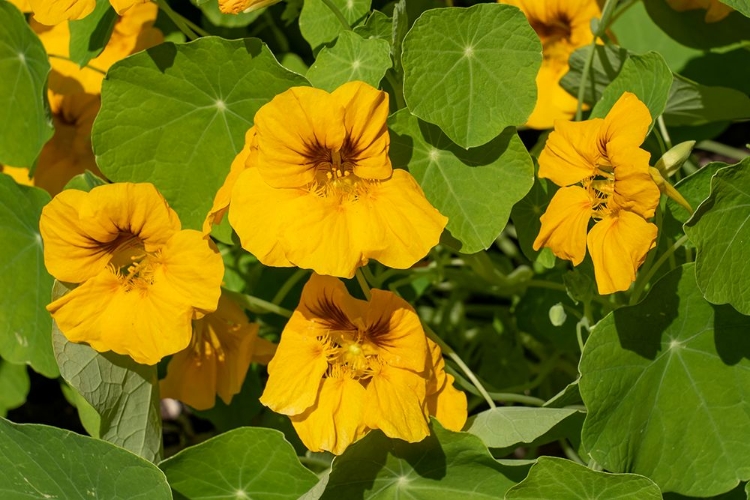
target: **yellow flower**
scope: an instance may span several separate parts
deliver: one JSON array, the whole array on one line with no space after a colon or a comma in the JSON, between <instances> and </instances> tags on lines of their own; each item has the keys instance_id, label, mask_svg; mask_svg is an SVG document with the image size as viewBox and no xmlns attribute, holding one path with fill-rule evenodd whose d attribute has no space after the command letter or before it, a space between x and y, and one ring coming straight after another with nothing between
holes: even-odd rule
<instances>
[{"instance_id":1,"label":"yellow flower","mask_svg":"<svg viewBox=\"0 0 750 500\"><path fill-rule=\"evenodd\" d=\"M428 417L433 414L449 429L460 430L466 419L466 396L452 387L452 377L445 374L439 348L427 340L416 313L409 304L390 292L373 290L370 302L355 299L348 294L342 282L335 278L313 275L303 291L300 303L283 332L277 352L268 367L270 377L260 401L275 411L289 416L302 441L311 450L341 454L347 446L361 438L372 429L380 429L388 436L412 442L420 441L429 434Z\"/></svg>"},{"instance_id":2,"label":"yellow flower","mask_svg":"<svg viewBox=\"0 0 750 500\"><path fill-rule=\"evenodd\" d=\"M126 183L98 186L88 193L76 190L66 190L55 197L41 212L40 230L44 243L44 257L47 270L60 281L81 285L47 306L61 331L71 342L86 342L99 352L112 351L130 356L139 363L154 364L165 356L183 350L190 343L193 318L216 310L224 266L216 248L197 231L181 230L178 217L152 185Z\"/></svg>"},{"instance_id":3,"label":"yellow flower","mask_svg":"<svg viewBox=\"0 0 750 500\"><path fill-rule=\"evenodd\" d=\"M31 6L29 2L29 0L10 0L10 3L14 4L21 12L26 13L30 12L32 11Z\"/></svg>"},{"instance_id":4,"label":"yellow flower","mask_svg":"<svg viewBox=\"0 0 750 500\"><path fill-rule=\"evenodd\" d=\"M593 261L598 288L601 295L627 289L635 278L636 271L655 242L658 227L646 220L654 215L661 193L649 174L649 153L639 148L647 134L651 121L648 109L635 95L625 92L605 118L578 122L557 121L539 158L539 177L549 179L561 187L553 197L545 213L541 218L542 226L533 248L549 247L558 257L580 264L585 256L587 245ZM592 217L596 222L587 235L588 224Z\"/></svg>"},{"instance_id":5,"label":"yellow flower","mask_svg":"<svg viewBox=\"0 0 750 500\"><path fill-rule=\"evenodd\" d=\"M209 215L210 220L217 217L229 198L229 221L239 236L243 247L265 264L272 266L295 266L312 269L321 274L350 277L371 258L393 268L408 268L425 256L438 241L447 220L426 199L420 187L409 173L403 170L393 170L388 156L389 138L386 122L388 111L388 95L361 82L350 82L330 94L320 89L295 87L277 96L258 111L255 117L255 137L251 131L242 155L246 156L245 167L237 160Z\"/></svg>"},{"instance_id":6,"label":"yellow flower","mask_svg":"<svg viewBox=\"0 0 750 500\"><path fill-rule=\"evenodd\" d=\"M543 48L543 62L536 79L537 87L537 103L527 123L528 128L543 129L552 128L555 119L571 119L576 111L577 99L570 95L559 85L559 80L567 73L569 56L577 49L591 43L593 36L590 27L591 19L601 17L601 12L596 0L498 0L499 3L516 6L522 11L541 40Z\"/></svg>"},{"instance_id":7,"label":"yellow flower","mask_svg":"<svg viewBox=\"0 0 750 500\"><path fill-rule=\"evenodd\" d=\"M681 12L690 10L703 9L707 10L705 17L705 22L710 23L719 22L728 16L734 9L719 0L667 0L667 2L672 9Z\"/></svg>"},{"instance_id":8,"label":"yellow flower","mask_svg":"<svg viewBox=\"0 0 750 500\"><path fill-rule=\"evenodd\" d=\"M261 9L279 2L281 0L219 0L219 5L220 11L226 14L235 14L246 13Z\"/></svg>"},{"instance_id":9,"label":"yellow flower","mask_svg":"<svg viewBox=\"0 0 750 500\"><path fill-rule=\"evenodd\" d=\"M28 0L36 21L49 26L56 25L65 21L82 19L92 13L96 5L96 0ZM119 15L123 15L134 6L147 3L150 0L109 0L112 6Z\"/></svg>"},{"instance_id":10,"label":"yellow flower","mask_svg":"<svg viewBox=\"0 0 750 500\"><path fill-rule=\"evenodd\" d=\"M275 349L275 345L257 336L259 325L249 322L241 307L222 294L215 312L193 321L193 336L188 348L174 355L167 366L167 377L160 382L161 397L177 399L198 410L205 410L214 406L217 395L228 405L231 401L234 395L240 392L250 361L266 362Z\"/></svg>"}]
</instances>

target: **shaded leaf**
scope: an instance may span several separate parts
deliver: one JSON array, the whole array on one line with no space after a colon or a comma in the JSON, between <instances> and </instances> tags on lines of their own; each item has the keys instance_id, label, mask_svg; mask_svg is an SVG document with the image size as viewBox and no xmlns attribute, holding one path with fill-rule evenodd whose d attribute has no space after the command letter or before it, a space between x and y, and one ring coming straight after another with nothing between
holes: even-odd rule
<instances>
[{"instance_id":1,"label":"shaded leaf","mask_svg":"<svg viewBox=\"0 0 750 500\"><path fill-rule=\"evenodd\" d=\"M484 411L471 417L465 426L466 431L479 437L490 448L509 448L521 445L534 443L540 445L565 436L555 430L560 430L561 424L569 418L578 417L582 420L583 413L577 410L560 408L535 408L519 406L515 407L499 407Z\"/></svg>"},{"instance_id":2,"label":"shaded leaf","mask_svg":"<svg viewBox=\"0 0 750 500\"><path fill-rule=\"evenodd\" d=\"M16 408L22 405L26 400L30 387L30 381L26 366L13 364L0 358L0 417L4 417L8 411Z\"/></svg>"},{"instance_id":3,"label":"shaded leaf","mask_svg":"<svg viewBox=\"0 0 750 500\"><path fill-rule=\"evenodd\" d=\"M109 0L97 0L94 11L82 19L69 22L70 38L69 52L71 60L80 66L85 66L92 59L96 57L101 53L108 42L118 19L117 14L111 5Z\"/></svg>"}]
</instances>

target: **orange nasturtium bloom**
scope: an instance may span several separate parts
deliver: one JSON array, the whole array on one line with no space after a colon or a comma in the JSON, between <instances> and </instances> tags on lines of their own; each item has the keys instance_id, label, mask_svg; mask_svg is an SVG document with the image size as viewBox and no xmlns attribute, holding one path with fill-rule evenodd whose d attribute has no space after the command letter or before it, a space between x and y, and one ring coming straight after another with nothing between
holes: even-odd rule
<instances>
[{"instance_id":1,"label":"orange nasturtium bloom","mask_svg":"<svg viewBox=\"0 0 750 500\"><path fill-rule=\"evenodd\" d=\"M548 247L559 257L580 265L585 256L587 245L593 261L599 293L608 294L627 289L635 278L636 272L650 249L654 247L658 228L646 220L653 216L661 193L649 174L649 153L639 148L647 134L651 121L649 110L635 95L625 92L604 119L598 118L582 122L557 121L539 158L539 177L549 179L562 188L556 192L541 219L542 224L540 232L534 243L534 248ZM592 217L596 222L588 232L589 221Z\"/></svg>"},{"instance_id":2,"label":"orange nasturtium bloom","mask_svg":"<svg viewBox=\"0 0 750 500\"><path fill-rule=\"evenodd\" d=\"M537 88L537 103L527 122L528 127L536 129L547 129L552 127L556 119L571 119L577 110L577 99L566 92L559 84L560 79L567 73L569 56L577 49L591 43L594 38L590 27L591 19L601 17L601 12L596 0L498 0L499 3L511 5L520 8L539 37L543 47L543 61L536 78Z\"/></svg>"},{"instance_id":3,"label":"orange nasturtium bloom","mask_svg":"<svg viewBox=\"0 0 750 500\"><path fill-rule=\"evenodd\" d=\"M707 10L704 18L706 23L713 23L721 21L729 15L734 9L719 0L667 0L667 2L672 9L681 12L690 10L703 9Z\"/></svg>"},{"instance_id":4,"label":"orange nasturtium bloom","mask_svg":"<svg viewBox=\"0 0 750 500\"><path fill-rule=\"evenodd\" d=\"M247 134L245 148L238 156L224 185L217 195L205 229L229 207L229 221L239 236L243 247L268 266L296 266L339 277L352 277L357 268L372 258L392 268L408 268L425 256L438 241L447 221L427 200L413 177L404 170L393 170L388 156L389 136L386 121L388 113L388 95L362 82L349 82L331 93L308 87L295 87L278 95L255 114L255 126Z\"/></svg>"},{"instance_id":5,"label":"orange nasturtium bloom","mask_svg":"<svg viewBox=\"0 0 750 500\"><path fill-rule=\"evenodd\" d=\"M219 8L222 13L229 14L234 14L247 13L264 8L279 2L281 0L219 0Z\"/></svg>"},{"instance_id":6,"label":"orange nasturtium bloom","mask_svg":"<svg viewBox=\"0 0 750 500\"><path fill-rule=\"evenodd\" d=\"M44 258L47 269L57 280L81 285L47 306L62 333L72 342L85 342L99 352L112 351L130 356L139 363L154 364L165 356L185 349L192 338L191 320L216 309L223 275L223 262L216 248L197 231L182 230L177 216L152 184L123 183L99 186L88 192L66 190L56 196L41 212L40 230L44 243Z\"/></svg>"},{"instance_id":7,"label":"orange nasturtium bloom","mask_svg":"<svg viewBox=\"0 0 750 500\"><path fill-rule=\"evenodd\" d=\"M167 375L160 383L161 397L177 399L198 410L205 410L214 406L217 394L225 404L229 404L235 394L239 393L251 361L267 364L275 350L275 345L258 336L258 325L249 322L242 308L223 294L219 300L217 310L193 321L193 335L189 346L184 350L174 355L167 366Z\"/></svg>"},{"instance_id":8,"label":"orange nasturtium bloom","mask_svg":"<svg viewBox=\"0 0 750 500\"><path fill-rule=\"evenodd\" d=\"M300 303L283 331L276 354L268 366L269 380L260 401L275 411L289 416L303 443L312 451L329 451L338 455L373 429L381 429L387 436L411 442L420 441L429 434L428 419L432 414L447 428L458 431L464 425L467 414L466 396L452 386L453 378L445 373L440 348L427 339L415 311L408 303L390 292L373 290L370 302L351 298L342 282L336 278L313 275L303 290Z\"/></svg>"},{"instance_id":9,"label":"orange nasturtium bloom","mask_svg":"<svg viewBox=\"0 0 750 500\"><path fill-rule=\"evenodd\" d=\"M61 23L65 21L82 19L92 13L96 5L96 0L28 0L35 20L43 24L51 26ZM134 6L140 4L149 2L149 0L110 0L110 4L114 8L118 15L122 15Z\"/></svg>"}]
</instances>

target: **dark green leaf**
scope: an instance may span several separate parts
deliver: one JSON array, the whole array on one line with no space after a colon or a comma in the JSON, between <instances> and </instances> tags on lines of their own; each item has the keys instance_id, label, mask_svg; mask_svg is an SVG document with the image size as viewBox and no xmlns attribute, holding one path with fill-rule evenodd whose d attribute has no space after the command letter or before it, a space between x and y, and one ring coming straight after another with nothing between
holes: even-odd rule
<instances>
[{"instance_id":1,"label":"dark green leaf","mask_svg":"<svg viewBox=\"0 0 750 500\"><path fill-rule=\"evenodd\" d=\"M675 74L670 91L669 99L664 114L665 124L672 126L691 125L699 125L719 121L729 121L750 118L750 98L742 92L727 87L711 87L702 85Z\"/></svg>"},{"instance_id":2,"label":"dark green leaf","mask_svg":"<svg viewBox=\"0 0 750 500\"><path fill-rule=\"evenodd\" d=\"M538 445L561 438L564 434L557 432L566 420L576 418L583 420L583 413L574 409L552 408L534 408L518 406L519 407L499 407L485 411L471 417L465 426L466 431L477 436L490 448L509 448L534 443Z\"/></svg>"},{"instance_id":3,"label":"dark green leaf","mask_svg":"<svg viewBox=\"0 0 750 500\"><path fill-rule=\"evenodd\" d=\"M118 17L109 0L97 0L95 10L90 14L82 19L69 22L70 36L70 59L80 66L84 66L92 59L98 56L103 50L109 40Z\"/></svg>"},{"instance_id":4,"label":"dark green leaf","mask_svg":"<svg viewBox=\"0 0 750 500\"><path fill-rule=\"evenodd\" d=\"M0 417L4 417L8 410L14 409L22 405L25 401L30 388L30 382L26 366L13 364L0 358Z\"/></svg>"},{"instance_id":5,"label":"dark green leaf","mask_svg":"<svg viewBox=\"0 0 750 500\"><path fill-rule=\"evenodd\" d=\"M627 50L611 45L596 45L595 51L585 87L584 102L590 105L598 101L606 88L618 75L628 55ZM585 63L592 49L589 44L572 53L569 60L569 70L560 81L560 85L573 96L577 97Z\"/></svg>"}]
</instances>

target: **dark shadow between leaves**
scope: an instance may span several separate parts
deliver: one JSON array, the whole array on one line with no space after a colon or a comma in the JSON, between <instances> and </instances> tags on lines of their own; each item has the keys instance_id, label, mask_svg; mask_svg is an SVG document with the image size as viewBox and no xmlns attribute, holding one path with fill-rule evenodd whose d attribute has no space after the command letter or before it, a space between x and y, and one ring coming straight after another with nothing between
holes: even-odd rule
<instances>
[{"instance_id":1,"label":"dark shadow between leaves","mask_svg":"<svg viewBox=\"0 0 750 500\"><path fill-rule=\"evenodd\" d=\"M171 68L174 64L177 52L175 44L170 42L167 42L146 50L146 52L152 60L161 73L165 73L167 69Z\"/></svg>"},{"instance_id":2,"label":"dark shadow between leaves","mask_svg":"<svg viewBox=\"0 0 750 500\"><path fill-rule=\"evenodd\" d=\"M241 41L243 41L245 48L250 55L254 58L260 55L262 51L263 45L262 41L257 38L245 38Z\"/></svg>"},{"instance_id":3,"label":"dark shadow between leaves","mask_svg":"<svg viewBox=\"0 0 750 500\"><path fill-rule=\"evenodd\" d=\"M750 337L748 334L750 331L750 317L744 315L738 312L732 307L728 305L713 305L714 313L714 340L717 353L723 362L728 365L737 365L743 358L750 359Z\"/></svg>"}]
</instances>

